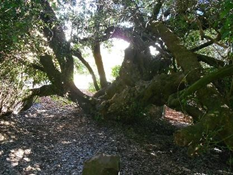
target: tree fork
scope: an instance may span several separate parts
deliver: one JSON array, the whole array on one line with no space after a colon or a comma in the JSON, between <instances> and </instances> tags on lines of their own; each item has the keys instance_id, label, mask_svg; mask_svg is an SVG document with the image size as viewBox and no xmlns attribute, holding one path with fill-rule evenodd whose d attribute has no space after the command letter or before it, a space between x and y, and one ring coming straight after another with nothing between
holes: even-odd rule
<instances>
[{"instance_id":1,"label":"tree fork","mask_svg":"<svg viewBox=\"0 0 233 175\"><path fill-rule=\"evenodd\" d=\"M83 57L80 51L78 50L72 50L72 54L77 57L78 57L79 60L85 65L92 77L95 88L97 91L100 89L98 85L96 77L93 70L89 64Z\"/></svg>"}]
</instances>

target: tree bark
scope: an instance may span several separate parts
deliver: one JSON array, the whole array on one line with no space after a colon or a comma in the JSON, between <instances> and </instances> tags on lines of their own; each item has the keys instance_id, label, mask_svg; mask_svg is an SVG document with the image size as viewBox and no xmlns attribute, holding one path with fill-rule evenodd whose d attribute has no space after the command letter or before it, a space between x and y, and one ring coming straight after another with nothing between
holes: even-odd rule
<instances>
[{"instance_id":1,"label":"tree bark","mask_svg":"<svg viewBox=\"0 0 233 175\"><path fill-rule=\"evenodd\" d=\"M120 119L124 121L133 120L135 113L140 114L141 110L147 106L153 104L160 106L164 105L167 100L171 94L175 93L178 89L182 88L181 80L184 78L182 73L176 73L171 75L167 75L163 73L161 73L159 65L164 60L153 60L149 53L144 52L133 46L131 46L125 50L125 57L120 70L120 76L103 92L99 92L94 96L102 101L96 106L100 114L105 118L118 120Z\"/></svg>"},{"instance_id":2,"label":"tree bark","mask_svg":"<svg viewBox=\"0 0 233 175\"><path fill-rule=\"evenodd\" d=\"M218 68L219 67L223 67L225 64L223 61L219 60L216 59L205 55L197 54L196 54L198 61L201 61L211 66Z\"/></svg>"},{"instance_id":3,"label":"tree bark","mask_svg":"<svg viewBox=\"0 0 233 175\"><path fill-rule=\"evenodd\" d=\"M70 43L66 41L65 34L61 27L55 14L48 1L46 0L41 0L41 4L43 8L43 12L40 17L46 24L43 29L44 35L47 39L49 43L49 45L53 50L60 67L60 73L54 65L51 56L40 57L42 58L40 60L45 69L47 68L46 72L55 90L59 95L63 95L67 93L75 97L68 96L74 101L78 102L83 109L87 109L91 106L91 102L89 97L81 92L74 84L73 80L74 62L71 52Z\"/></svg>"},{"instance_id":4,"label":"tree bark","mask_svg":"<svg viewBox=\"0 0 233 175\"><path fill-rule=\"evenodd\" d=\"M53 85L43 85L43 86L39 88L31 89L31 94L24 98L22 101L23 104L21 105L23 106L22 111L29 109L33 104L34 100L36 96L42 97L43 96L58 95L62 95L62 93L59 94L57 90L57 87Z\"/></svg>"},{"instance_id":5,"label":"tree bark","mask_svg":"<svg viewBox=\"0 0 233 175\"><path fill-rule=\"evenodd\" d=\"M233 75L233 65L229 65L231 66L226 66L222 68L217 70L217 71L210 73L206 75L193 84L188 88L184 90L184 94L183 92L181 98L184 98L193 93L201 88L205 87L208 84L212 82L221 78L225 78L224 77Z\"/></svg>"},{"instance_id":6,"label":"tree bark","mask_svg":"<svg viewBox=\"0 0 233 175\"><path fill-rule=\"evenodd\" d=\"M100 83L101 87L102 88L106 87L108 85L106 77L104 68L103 64L102 59L100 48L100 43L96 42L92 47L92 50L95 61L99 75L100 79Z\"/></svg>"},{"instance_id":7,"label":"tree bark","mask_svg":"<svg viewBox=\"0 0 233 175\"><path fill-rule=\"evenodd\" d=\"M219 140L225 143L230 150L233 150L233 141L232 137L233 129L233 117L232 112L228 106L226 102L216 89L213 84L200 88L196 93L196 96L198 100L202 105L206 112L205 116L198 116L202 119L196 124L179 131L175 136L176 143L185 146L189 146L190 150L190 155L194 155L196 150L200 147L203 135L206 135L212 139L217 139L216 135L220 138ZM203 74L202 68L198 61L197 56L193 53L185 48L181 43L174 33L171 32L164 24L160 23L153 23L150 28L153 33L160 36L174 56L180 66L183 70L186 76L187 83L192 87L192 84L199 80ZM220 75L215 73L213 77L207 77L207 80L212 80L216 78L214 77ZM181 101L186 99L178 99L175 101ZM216 133L215 136L211 137L212 133ZM180 105L180 103L175 103L172 105ZM228 74L230 71L223 72ZM204 85L200 79L201 82L200 84ZM231 71L231 66L229 70Z\"/></svg>"}]
</instances>

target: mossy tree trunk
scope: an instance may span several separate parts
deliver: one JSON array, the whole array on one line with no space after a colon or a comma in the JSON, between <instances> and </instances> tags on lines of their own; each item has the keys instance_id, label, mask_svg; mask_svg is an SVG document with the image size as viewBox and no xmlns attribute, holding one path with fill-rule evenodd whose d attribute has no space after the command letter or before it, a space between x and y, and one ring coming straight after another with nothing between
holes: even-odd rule
<instances>
[{"instance_id":1,"label":"mossy tree trunk","mask_svg":"<svg viewBox=\"0 0 233 175\"><path fill-rule=\"evenodd\" d=\"M184 129L179 130L175 135L175 142L180 145L185 146L189 146L189 154L192 155L202 152L206 145L223 142L231 151L233 148L233 114L228 104L215 86L213 82L221 77L232 75L232 66L225 67L211 74L205 75L202 67L199 61L200 55L194 53L183 46L176 35L169 30L163 23L152 23L149 29L155 36L160 37L176 60L178 65L182 69L179 72L170 74L157 66L158 70L152 72L156 66L153 66L154 62L150 54L144 49L131 45L125 52L125 58L121 67L120 74L116 81L111 84L104 92L98 92L94 97L101 99L97 107L101 115L107 118L115 119L124 118L130 118L135 116L129 116L133 113L139 113L138 109L145 108L148 104L163 105L165 104L173 108L180 110L184 110L194 118L195 124ZM161 63L161 60L155 63Z\"/></svg>"},{"instance_id":2,"label":"mossy tree trunk","mask_svg":"<svg viewBox=\"0 0 233 175\"><path fill-rule=\"evenodd\" d=\"M94 97L100 99L100 102L97 106L98 112L105 118L112 119L133 120L132 118L135 113L140 112L139 110L142 109L151 104L162 106L167 101L169 96L177 91L177 89L182 88L181 82L183 78L183 73L176 73L171 75L167 75L164 73L159 73L164 71L164 66L162 70L160 66L159 66L163 60L158 60L152 57L148 51L149 50L140 50L140 48L135 48L132 44L125 51L125 57L120 70L120 76L109 86L103 91L97 92Z\"/></svg>"},{"instance_id":3,"label":"mossy tree trunk","mask_svg":"<svg viewBox=\"0 0 233 175\"><path fill-rule=\"evenodd\" d=\"M191 155L195 153L200 150L200 145L204 145L203 141L206 137L210 139L205 141L208 142L212 140L219 142L224 142L229 149L233 150L233 114L229 106L221 95L216 88L213 83L210 83L212 79L218 78L218 74L216 74L211 77L204 79L201 83L201 88L194 89L197 98L203 109L201 110L205 111L205 115L199 117L200 121L194 125L179 131L175 135L175 139L177 144L185 146L189 146ZM201 66L196 55L184 47L179 40L164 24L160 23L153 23L151 26L151 31L160 36L174 56L177 62L182 69L185 75L188 88L190 86L191 86L199 80L204 74ZM177 99L175 100L171 98L170 102L184 101L189 99ZM169 106L175 107L181 103L170 103ZM226 72L230 75L232 70L228 68L230 70ZM187 91L191 90L189 88Z\"/></svg>"}]
</instances>

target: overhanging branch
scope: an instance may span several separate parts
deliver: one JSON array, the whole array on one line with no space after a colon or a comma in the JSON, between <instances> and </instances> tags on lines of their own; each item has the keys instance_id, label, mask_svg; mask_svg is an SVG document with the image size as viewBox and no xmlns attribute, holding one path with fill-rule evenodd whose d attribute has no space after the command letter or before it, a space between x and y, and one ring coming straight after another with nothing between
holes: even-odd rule
<instances>
[{"instance_id":1,"label":"overhanging branch","mask_svg":"<svg viewBox=\"0 0 233 175\"><path fill-rule=\"evenodd\" d=\"M184 98L189 95L193 93L201 88L214 81L218 79L224 78L224 77L233 75L233 65L229 65L231 66L227 66L216 71L208 74L203 77L190 86L188 89L184 90L184 91L181 96L181 98Z\"/></svg>"},{"instance_id":2,"label":"overhanging branch","mask_svg":"<svg viewBox=\"0 0 233 175\"><path fill-rule=\"evenodd\" d=\"M224 62L220 60L215 59L215 58L204 55L198 54L196 54L196 55L198 59L198 61L201 61L210 65L210 66L219 67L221 66L222 68L224 66Z\"/></svg>"},{"instance_id":3,"label":"overhanging branch","mask_svg":"<svg viewBox=\"0 0 233 175\"><path fill-rule=\"evenodd\" d=\"M209 37L204 35L203 37L210 40L211 41L205 42L207 43L201 44L201 45L194 48L189 51L195 52L209 46L215 43L217 43L217 40L218 42L221 38L221 36L219 33L215 39L213 39Z\"/></svg>"},{"instance_id":4,"label":"overhanging branch","mask_svg":"<svg viewBox=\"0 0 233 175\"><path fill-rule=\"evenodd\" d=\"M40 71L46 73L45 69L43 67L33 63L30 65L35 69Z\"/></svg>"}]
</instances>

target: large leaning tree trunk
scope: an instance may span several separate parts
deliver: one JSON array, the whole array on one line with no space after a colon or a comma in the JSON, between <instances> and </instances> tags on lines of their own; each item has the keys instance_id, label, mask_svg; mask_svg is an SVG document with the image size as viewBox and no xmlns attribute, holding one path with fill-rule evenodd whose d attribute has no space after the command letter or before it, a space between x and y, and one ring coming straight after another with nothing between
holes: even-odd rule
<instances>
[{"instance_id":1,"label":"large leaning tree trunk","mask_svg":"<svg viewBox=\"0 0 233 175\"><path fill-rule=\"evenodd\" d=\"M205 75L201 64L199 63L200 59L213 64L220 64L207 58L194 53L183 46L176 35L169 30L163 23L151 23L148 29L156 38L161 38L169 51L176 61L181 71L172 72L168 73L169 67L171 67L172 61L151 56L145 44L139 40L129 46L125 52L125 57L120 70L120 75L104 92L100 91L94 95L101 101L97 106L99 112L104 118L129 120L134 117L135 113L139 113L140 109L152 104L159 106L167 105L174 109L180 110L187 113L193 117L195 124L183 129L175 133L175 141L178 145L189 146L188 154L194 155L202 152L206 145L213 143L224 143L231 151L233 148L233 113L228 104L224 99L215 85L214 81L224 76L228 76L232 75L233 66L225 67L209 75Z\"/></svg>"},{"instance_id":2,"label":"large leaning tree trunk","mask_svg":"<svg viewBox=\"0 0 233 175\"><path fill-rule=\"evenodd\" d=\"M209 78L203 80L203 82L197 90L192 90L202 107L204 112L204 116L198 116L200 119L200 121L194 125L188 127L179 131L175 135L175 140L177 144L185 146L189 146L189 151L190 155L195 154L202 150L201 148L208 142L212 139L216 142L224 142L230 150L233 150L233 115L232 111L227 103L214 85ZM155 22L151 24L151 30L155 35L159 35L165 43L168 48L174 56L178 64L182 69L185 75L185 79L188 85L192 87L192 85L202 78L204 74L201 66L196 55L184 47L179 40L164 24ZM184 100L188 101L188 97L186 95L180 96L179 91L177 94L170 97L168 105L172 107L179 107L180 103L179 102ZM232 69L225 74L228 75L232 75ZM211 79L214 80L218 73ZM184 90L183 93L184 93L188 90ZM184 99L180 99L181 96Z\"/></svg>"},{"instance_id":3,"label":"large leaning tree trunk","mask_svg":"<svg viewBox=\"0 0 233 175\"><path fill-rule=\"evenodd\" d=\"M172 75L166 75L167 69L172 62L166 60L160 59L156 57L152 57L147 47L143 47L143 42L140 43L138 39L136 45L132 43L125 51L125 57L120 70L120 76L109 86L105 89L104 94L101 90L95 94L95 97L101 100L97 107L101 115L105 118L116 119L129 120L133 120L134 115L141 109L151 104L154 104L158 106L162 106L168 99L169 96L177 91L177 89L181 88L180 83L183 78L182 73L176 73Z\"/></svg>"}]
</instances>

